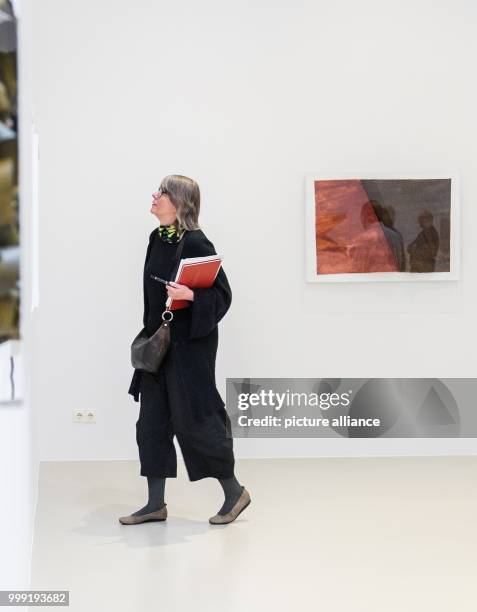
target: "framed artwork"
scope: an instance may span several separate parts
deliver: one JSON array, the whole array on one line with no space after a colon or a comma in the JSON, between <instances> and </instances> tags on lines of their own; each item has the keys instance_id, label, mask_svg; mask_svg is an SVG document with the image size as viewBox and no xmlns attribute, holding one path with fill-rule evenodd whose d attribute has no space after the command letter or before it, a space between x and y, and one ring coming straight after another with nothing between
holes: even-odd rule
<instances>
[{"instance_id":1,"label":"framed artwork","mask_svg":"<svg viewBox=\"0 0 477 612\"><path fill-rule=\"evenodd\" d=\"M457 199L457 179L455 175L443 174L362 174L306 174L306 209L305 213L306 233L306 281L312 282L457 280L459 276L459 213Z\"/></svg>"},{"instance_id":2,"label":"framed artwork","mask_svg":"<svg viewBox=\"0 0 477 612\"><path fill-rule=\"evenodd\" d=\"M18 120L17 59L17 22L12 3L8 0L0 0L0 405L18 402L23 399L23 370L20 331L20 299L21 289L20 266L20 225L19 192Z\"/></svg>"}]
</instances>

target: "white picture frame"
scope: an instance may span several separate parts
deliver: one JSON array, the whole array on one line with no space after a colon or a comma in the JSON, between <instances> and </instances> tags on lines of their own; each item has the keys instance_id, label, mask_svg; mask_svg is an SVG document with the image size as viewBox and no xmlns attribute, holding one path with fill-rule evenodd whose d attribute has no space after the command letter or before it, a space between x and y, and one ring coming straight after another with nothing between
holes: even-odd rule
<instances>
[{"instance_id":1,"label":"white picture frame","mask_svg":"<svg viewBox=\"0 0 477 612\"><path fill-rule=\"evenodd\" d=\"M460 218L459 195L459 176L454 172L449 173L437 172L424 172L420 173L412 172L391 173L375 172L357 172L315 173L307 172L305 176L305 279L307 283L361 282L392 281L390 282L455 281L460 279ZM417 273L413 272L382 272L318 274L316 268L317 255L316 248L316 224L315 181L328 180L406 180L451 179L450 230L450 271Z\"/></svg>"}]
</instances>

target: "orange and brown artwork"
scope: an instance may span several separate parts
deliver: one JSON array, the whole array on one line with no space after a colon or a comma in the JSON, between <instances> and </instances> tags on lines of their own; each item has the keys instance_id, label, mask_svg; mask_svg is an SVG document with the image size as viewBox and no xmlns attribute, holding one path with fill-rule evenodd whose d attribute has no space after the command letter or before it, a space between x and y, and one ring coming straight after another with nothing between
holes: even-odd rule
<instances>
[{"instance_id":1,"label":"orange and brown artwork","mask_svg":"<svg viewBox=\"0 0 477 612\"><path fill-rule=\"evenodd\" d=\"M317 275L356 273L387 272L447 272L450 268L450 229L451 179L365 179L314 180L315 205L316 269Z\"/></svg>"}]
</instances>

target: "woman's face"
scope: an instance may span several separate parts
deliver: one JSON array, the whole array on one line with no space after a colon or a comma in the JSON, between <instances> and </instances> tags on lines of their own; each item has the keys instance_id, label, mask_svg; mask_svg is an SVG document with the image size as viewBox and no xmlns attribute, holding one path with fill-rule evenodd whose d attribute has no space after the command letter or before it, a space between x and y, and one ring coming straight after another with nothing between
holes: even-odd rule
<instances>
[{"instance_id":1,"label":"woman's face","mask_svg":"<svg viewBox=\"0 0 477 612\"><path fill-rule=\"evenodd\" d=\"M167 225L173 223L176 219L176 210L169 197L166 193L162 193L160 188L152 194L152 204L150 212L157 217L161 225Z\"/></svg>"}]
</instances>

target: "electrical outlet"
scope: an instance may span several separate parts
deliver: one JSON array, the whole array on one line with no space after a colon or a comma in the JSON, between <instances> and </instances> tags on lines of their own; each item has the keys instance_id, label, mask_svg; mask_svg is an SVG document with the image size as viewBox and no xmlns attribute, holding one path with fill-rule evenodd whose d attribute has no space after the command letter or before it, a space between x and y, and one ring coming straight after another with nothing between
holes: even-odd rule
<instances>
[{"instance_id":1,"label":"electrical outlet","mask_svg":"<svg viewBox=\"0 0 477 612\"><path fill-rule=\"evenodd\" d=\"M73 413L73 421L77 423L95 423L96 421L95 412L92 410L74 410Z\"/></svg>"},{"instance_id":2,"label":"electrical outlet","mask_svg":"<svg viewBox=\"0 0 477 612\"><path fill-rule=\"evenodd\" d=\"M73 410L73 421L76 422L84 422L85 420L83 411L79 410L75 410L74 412Z\"/></svg>"},{"instance_id":3,"label":"electrical outlet","mask_svg":"<svg viewBox=\"0 0 477 612\"><path fill-rule=\"evenodd\" d=\"M92 423L96 422L95 412L91 410L87 410L85 415L86 417L86 421Z\"/></svg>"}]
</instances>

